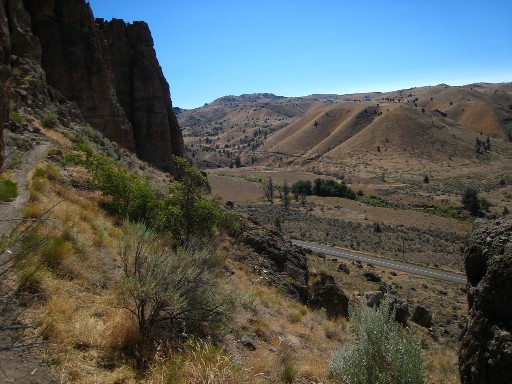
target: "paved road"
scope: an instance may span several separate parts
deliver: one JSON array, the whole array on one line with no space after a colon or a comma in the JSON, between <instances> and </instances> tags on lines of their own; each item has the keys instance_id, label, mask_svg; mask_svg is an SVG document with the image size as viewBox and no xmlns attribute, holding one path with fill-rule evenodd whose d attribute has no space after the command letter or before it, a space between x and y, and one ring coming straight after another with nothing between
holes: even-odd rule
<instances>
[{"instance_id":1,"label":"paved road","mask_svg":"<svg viewBox=\"0 0 512 384\"><path fill-rule=\"evenodd\" d=\"M466 284L467 280L465 275L421 266L393 260L372 256L366 254L318 244L296 240L292 240L292 243L301 247L329 255L351 260L374 264L374 266L379 266L395 270L423 276L435 279L462 284Z\"/></svg>"}]
</instances>

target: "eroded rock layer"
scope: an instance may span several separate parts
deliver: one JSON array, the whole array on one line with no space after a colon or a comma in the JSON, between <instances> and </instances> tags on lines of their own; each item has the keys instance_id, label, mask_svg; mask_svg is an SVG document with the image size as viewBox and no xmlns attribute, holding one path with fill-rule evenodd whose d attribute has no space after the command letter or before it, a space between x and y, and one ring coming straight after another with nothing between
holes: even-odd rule
<instances>
[{"instance_id":1,"label":"eroded rock layer","mask_svg":"<svg viewBox=\"0 0 512 384\"><path fill-rule=\"evenodd\" d=\"M462 337L459 359L461 382L474 384L487 383L491 384L512 383L512 316L512 219L482 223L478 225L469 240L465 253L465 262L468 281L468 295L469 311L468 322Z\"/></svg>"},{"instance_id":2,"label":"eroded rock layer","mask_svg":"<svg viewBox=\"0 0 512 384\"><path fill-rule=\"evenodd\" d=\"M28 108L40 109L49 104L74 104L79 115L73 112L76 118L85 121L121 146L136 151L139 157L164 170L173 171L172 155L182 156L184 152L183 138L171 105L169 88L157 59L150 30L144 22L128 24L116 19L110 22L95 20L89 4L83 0L3 0L0 4L0 66L0 83L5 84L9 76L8 68L11 63L21 67L16 72L23 73L27 71L37 74L35 83L36 89L28 89L16 95L16 100ZM0 104L4 108L0 113L0 120L5 114L7 100L2 92Z\"/></svg>"}]
</instances>

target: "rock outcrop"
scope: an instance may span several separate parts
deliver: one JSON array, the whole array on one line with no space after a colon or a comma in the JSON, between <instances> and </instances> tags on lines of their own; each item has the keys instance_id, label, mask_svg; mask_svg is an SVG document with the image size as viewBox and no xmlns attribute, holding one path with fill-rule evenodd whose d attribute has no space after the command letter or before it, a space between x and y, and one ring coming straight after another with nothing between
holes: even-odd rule
<instances>
[{"instance_id":1,"label":"rock outcrop","mask_svg":"<svg viewBox=\"0 0 512 384\"><path fill-rule=\"evenodd\" d=\"M307 257L304 250L294 245L289 241L283 238L281 234L275 231L268 229L253 222L246 222L240 240L244 244L250 248L252 252L243 252L241 256L246 264L252 265L256 272L264 276L272 285L281 286L289 295L302 302L306 303L309 297L308 289L307 285L308 281L308 270Z\"/></svg>"},{"instance_id":2,"label":"rock outcrop","mask_svg":"<svg viewBox=\"0 0 512 384\"><path fill-rule=\"evenodd\" d=\"M171 104L169 88L157 59L148 25L140 21L130 24L115 19L110 22L95 20L89 3L83 0L3 0L0 12L0 88L8 80L10 63L20 78L29 79L26 88L16 87L15 101L20 108L25 107L39 112L48 107L81 122L85 121L121 146L136 152L139 157L164 170L173 172L172 155L184 156L183 139ZM3 91L0 101L0 105L7 105ZM0 120L4 112L0 111Z\"/></svg>"},{"instance_id":3,"label":"rock outcrop","mask_svg":"<svg viewBox=\"0 0 512 384\"><path fill-rule=\"evenodd\" d=\"M349 312L349 299L332 275L320 274L309 286L309 300L307 301L307 305L316 309L325 308L326 314L329 318L343 317L348 318Z\"/></svg>"},{"instance_id":4,"label":"rock outcrop","mask_svg":"<svg viewBox=\"0 0 512 384\"><path fill-rule=\"evenodd\" d=\"M468 280L467 288L468 292L469 315L466 327L463 332L459 356L460 377L462 383L482 384L484 383L503 384L512 382L512 318L512 219L507 219L478 224L469 239L465 252L465 263Z\"/></svg>"},{"instance_id":5,"label":"rock outcrop","mask_svg":"<svg viewBox=\"0 0 512 384\"><path fill-rule=\"evenodd\" d=\"M108 22L98 21L99 26L107 41L111 54L111 63L115 78L116 91L118 99L133 127L137 154L141 158L160 168L166 168L169 163L170 151L155 151L160 146L172 149L173 154L183 156L184 144L175 114L172 107L168 83L165 79L155 53L152 36L147 24L143 22L136 22L128 24L118 18Z\"/></svg>"}]
</instances>

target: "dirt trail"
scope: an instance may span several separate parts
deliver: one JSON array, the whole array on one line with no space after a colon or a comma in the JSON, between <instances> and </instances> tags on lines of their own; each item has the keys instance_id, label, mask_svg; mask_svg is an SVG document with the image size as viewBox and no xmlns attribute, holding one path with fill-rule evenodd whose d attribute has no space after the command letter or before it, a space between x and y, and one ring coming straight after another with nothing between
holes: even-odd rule
<instances>
[{"instance_id":1,"label":"dirt trail","mask_svg":"<svg viewBox=\"0 0 512 384\"><path fill-rule=\"evenodd\" d=\"M10 329L9 324L2 323L5 319L9 319L11 306L6 306L1 302L1 308L9 313L0 313L0 323L9 327L0 330L0 383L22 383L41 384L58 383L57 377L50 367L43 360L44 348L37 345L33 346L29 345L18 348L10 348L12 341L20 341L20 336L15 329ZM22 210L28 201L29 193L27 189L28 175L33 168L47 156L51 144L44 142L26 153L18 166L12 171L14 180L18 186L18 196L14 201L7 203L0 203L0 237L8 235L21 218ZM0 294L0 302L5 300L6 296ZM17 323L12 325L16 327Z\"/></svg>"},{"instance_id":2,"label":"dirt trail","mask_svg":"<svg viewBox=\"0 0 512 384\"><path fill-rule=\"evenodd\" d=\"M29 173L38 163L46 158L50 145L49 143L44 143L37 146L25 154L19 165L14 170L14 180L17 184L18 188L18 196L14 201L6 203L0 203L0 238L5 235L9 234L12 228L17 222L16 220L21 218L21 212L28 200L29 194L27 187L28 182L27 177Z\"/></svg>"}]
</instances>

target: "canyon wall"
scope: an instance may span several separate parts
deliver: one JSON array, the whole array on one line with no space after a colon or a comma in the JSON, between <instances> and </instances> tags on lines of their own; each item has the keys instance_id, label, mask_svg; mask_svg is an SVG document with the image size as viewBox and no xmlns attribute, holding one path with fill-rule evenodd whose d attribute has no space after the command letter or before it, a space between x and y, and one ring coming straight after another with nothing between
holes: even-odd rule
<instances>
[{"instance_id":1,"label":"canyon wall","mask_svg":"<svg viewBox=\"0 0 512 384\"><path fill-rule=\"evenodd\" d=\"M153 40L147 24L140 22L129 24L117 19L107 22L100 19L95 20L89 4L83 0L3 0L0 7L0 29L1 61L0 74L0 84L6 84L9 74L8 65L30 67L31 72L38 74L38 92L29 89L30 99L23 94L17 97L22 104L31 108L42 108L49 103L66 103L76 106L83 120L121 146L136 152L140 158L163 170L173 172L172 155L184 156L183 138L171 105L169 86L164 77L153 47ZM9 104L1 93L0 106ZM40 103L33 101L41 97ZM0 120L3 115L0 109Z\"/></svg>"}]
</instances>

